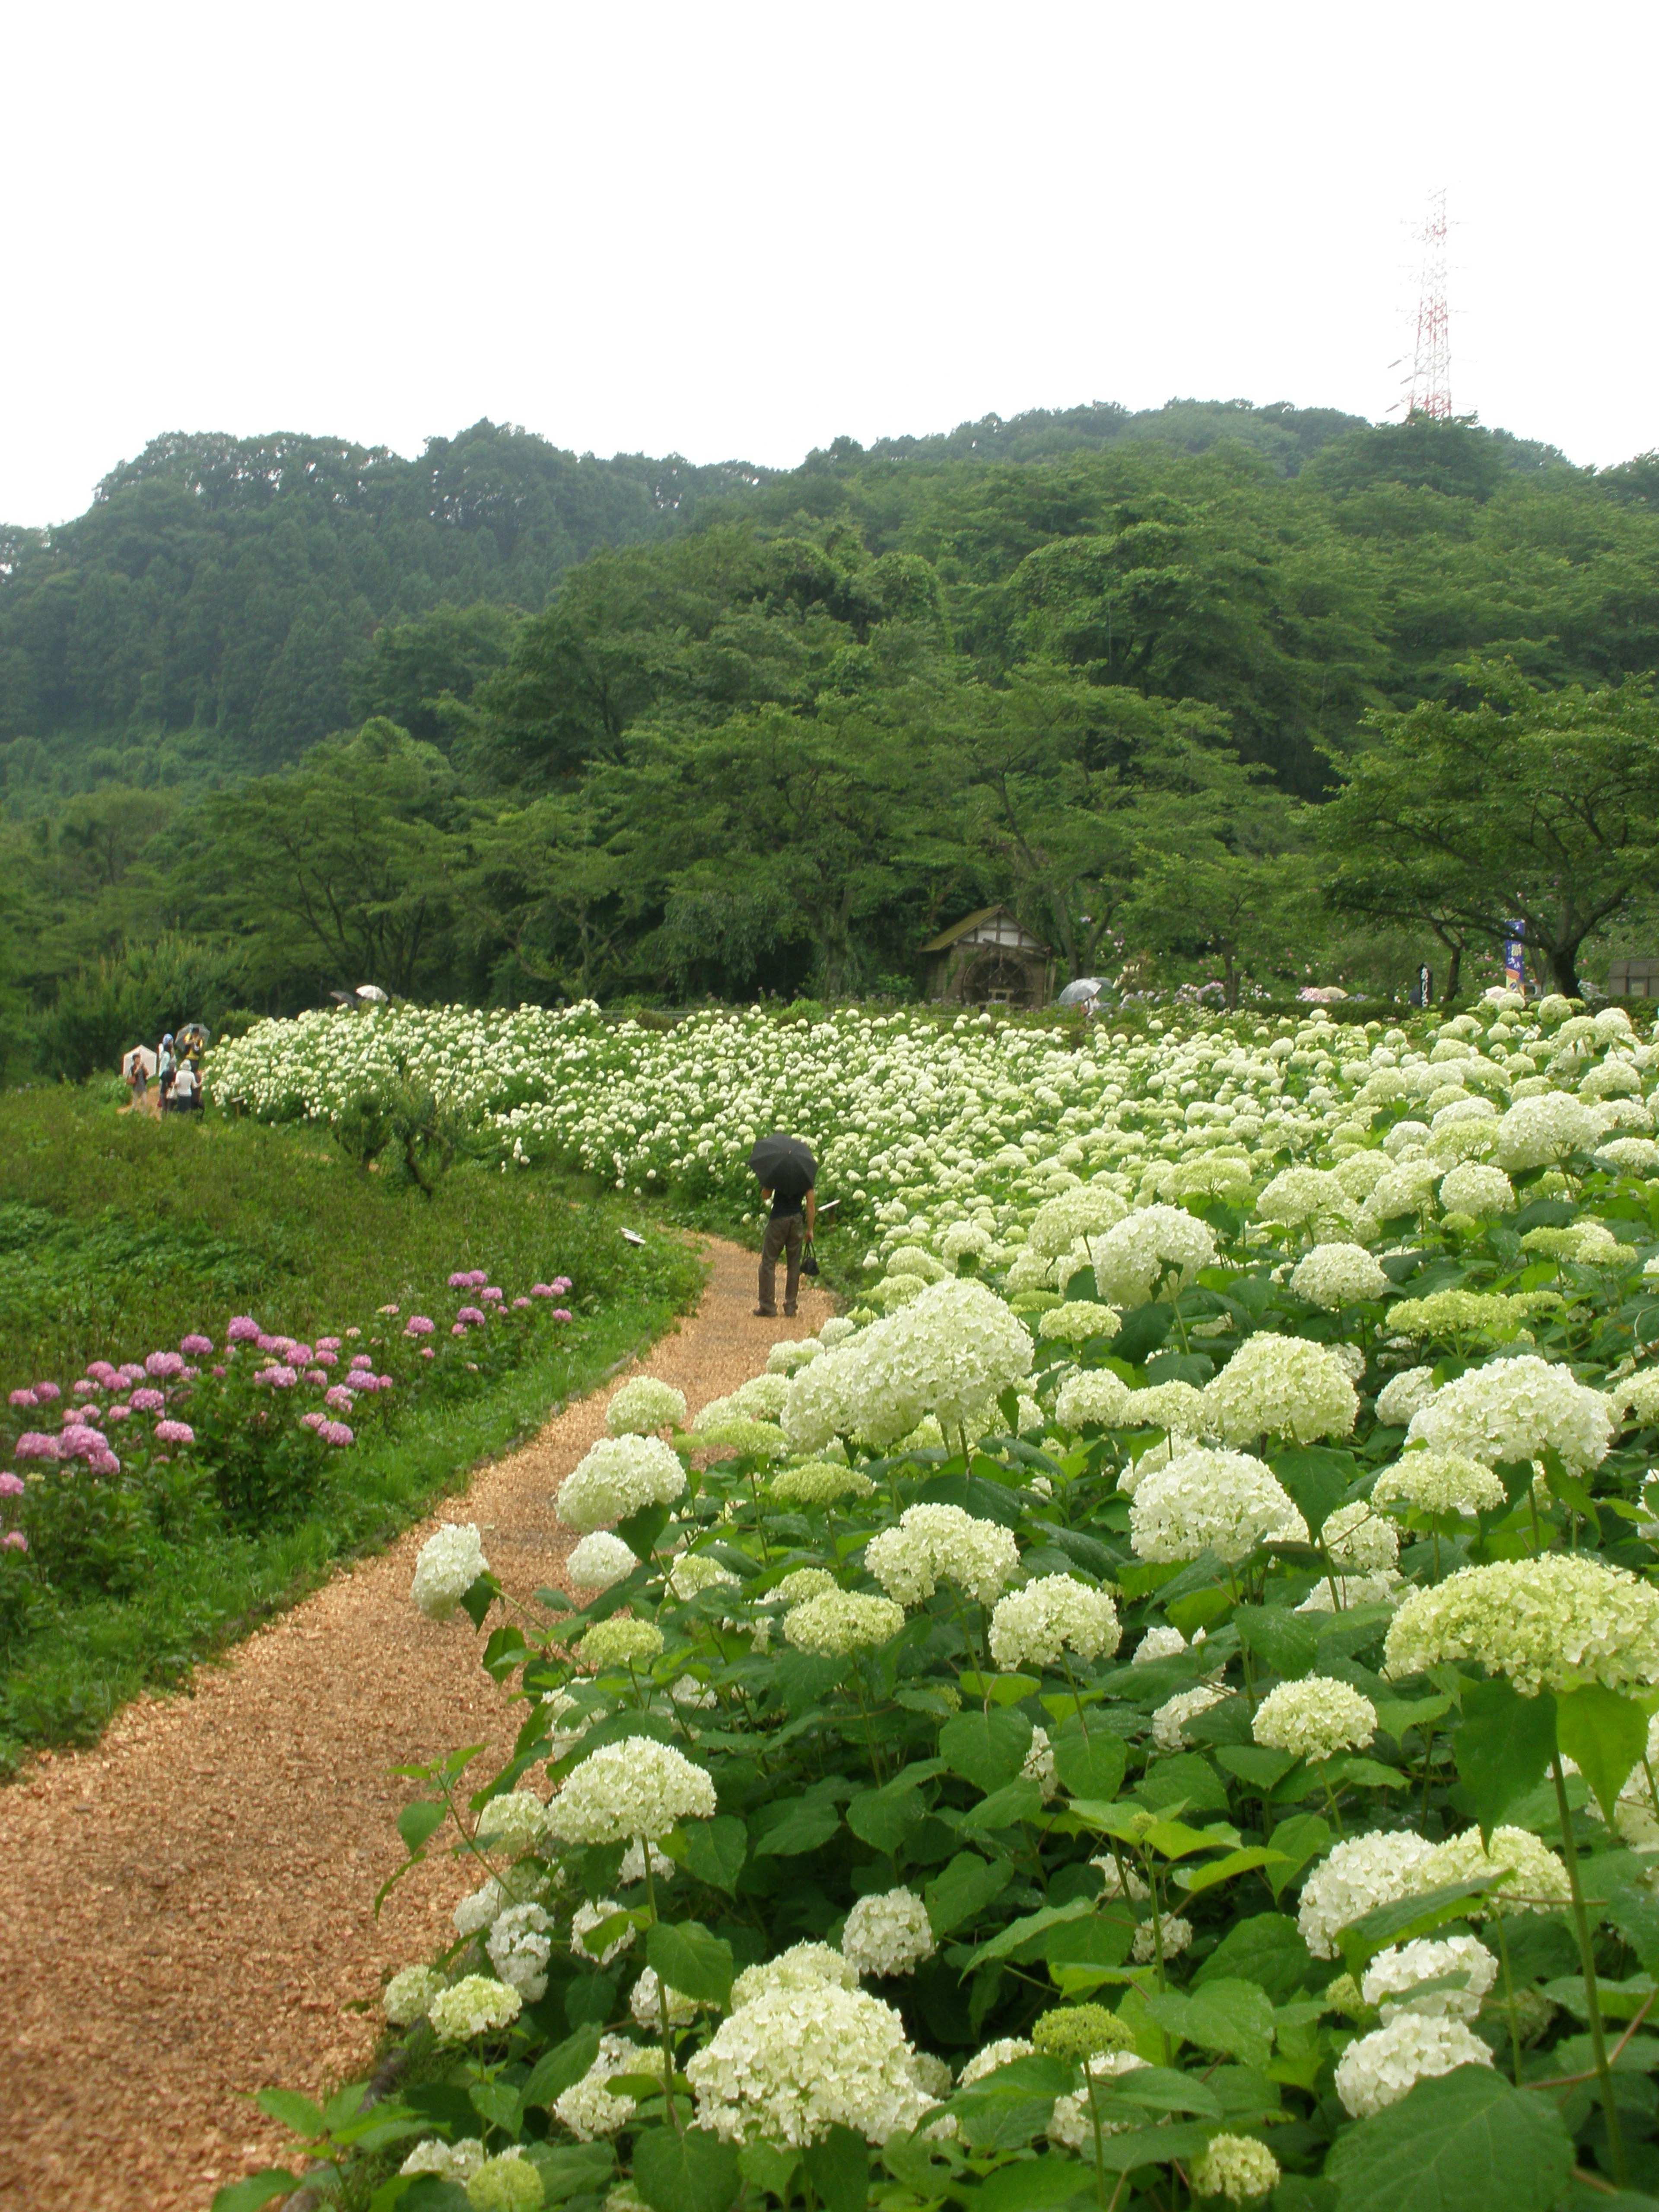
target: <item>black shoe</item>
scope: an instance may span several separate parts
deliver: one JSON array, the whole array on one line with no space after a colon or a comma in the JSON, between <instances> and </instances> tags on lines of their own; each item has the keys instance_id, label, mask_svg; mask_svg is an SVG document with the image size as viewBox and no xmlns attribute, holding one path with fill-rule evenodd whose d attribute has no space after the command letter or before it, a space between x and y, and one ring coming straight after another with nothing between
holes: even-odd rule
<instances>
[{"instance_id":1,"label":"black shoe","mask_svg":"<svg viewBox=\"0 0 1659 2212\"><path fill-rule=\"evenodd\" d=\"M786 1306L783 1311L786 1317L796 1317L797 1309L792 1306Z\"/></svg>"},{"instance_id":2,"label":"black shoe","mask_svg":"<svg viewBox=\"0 0 1659 2212\"><path fill-rule=\"evenodd\" d=\"M754 1317L762 1317L769 1318L777 1317L777 1309L768 1309L757 1306L753 1311Z\"/></svg>"}]
</instances>

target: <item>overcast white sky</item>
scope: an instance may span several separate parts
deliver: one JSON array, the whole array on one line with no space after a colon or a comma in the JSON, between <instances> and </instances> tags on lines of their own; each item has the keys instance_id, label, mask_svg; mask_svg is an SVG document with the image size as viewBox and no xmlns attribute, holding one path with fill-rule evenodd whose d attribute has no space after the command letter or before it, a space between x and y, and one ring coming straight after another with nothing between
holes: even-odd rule
<instances>
[{"instance_id":1,"label":"overcast white sky","mask_svg":"<svg viewBox=\"0 0 1659 2212\"><path fill-rule=\"evenodd\" d=\"M1431 9L1099 0L847 0L819 6L346 0L24 5L0 9L7 178L0 382L0 520L42 524L80 511L98 477L168 428L332 433L408 452L488 414L569 447L791 464L840 433L873 438L1097 398L1140 407L1177 395L1332 404L1379 418L1397 398L1416 289L1413 227L1433 185L1449 190L1454 406L1603 465L1659 444L1650 100L1659 27L1652 7L1557 8L1440 0Z\"/></svg>"}]
</instances>

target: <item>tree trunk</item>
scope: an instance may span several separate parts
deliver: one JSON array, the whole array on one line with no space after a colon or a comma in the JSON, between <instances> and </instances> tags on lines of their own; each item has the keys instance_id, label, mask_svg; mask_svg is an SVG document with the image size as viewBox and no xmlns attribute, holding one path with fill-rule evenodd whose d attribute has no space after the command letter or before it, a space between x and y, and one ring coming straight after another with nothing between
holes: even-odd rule
<instances>
[{"instance_id":1,"label":"tree trunk","mask_svg":"<svg viewBox=\"0 0 1659 2212\"><path fill-rule=\"evenodd\" d=\"M1567 998L1581 998L1583 994L1577 970L1577 954L1581 939L1567 945L1539 948L1547 954L1554 988Z\"/></svg>"},{"instance_id":2,"label":"tree trunk","mask_svg":"<svg viewBox=\"0 0 1659 2212\"><path fill-rule=\"evenodd\" d=\"M1447 1002L1455 1002L1458 994L1461 979L1461 965L1463 948L1461 941L1447 945L1448 965L1446 983L1442 1000Z\"/></svg>"}]
</instances>

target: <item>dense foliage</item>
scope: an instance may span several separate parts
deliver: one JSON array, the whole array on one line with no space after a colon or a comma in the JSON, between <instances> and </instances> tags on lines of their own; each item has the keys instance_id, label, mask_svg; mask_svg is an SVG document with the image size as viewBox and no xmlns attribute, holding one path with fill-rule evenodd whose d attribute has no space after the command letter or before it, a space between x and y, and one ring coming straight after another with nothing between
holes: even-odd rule
<instances>
[{"instance_id":1,"label":"dense foliage","mask_svg":"<svg viewBox=\"0 0 1659 2212\"><path fill-rule=\"evenodd\" d=\"M475 1874L447 1952L397 1974L384 1997L399 2070L379 2100L265 2092L264 2105L325 2158L313 2186L381 2212L964 2207L1176 2211L1198 2201L1346 2212L1659 2203L1656 1997L1659 1613L1650 1461L1659 1437L1659 1050L1623 1013L1497 993L1474 1013L1408 1028L1206 1018L1073 1037L985 1021L699 1022L597 1042L591 1021L442 1043L477 1115L546 1055L573 1151L609 1146L617 1179L715 1177L781 1110L824 1143L821 1191L860 1205L871 1239L862 1302L688 1424L677 1392L634 1382L558 1495L574 1594L507 1604L477 1529L457 1522L422 1552L412 1596L434 1623L471 1615L489 1672L523 1708L514 1756L486 1778L463 1751L422 1771L399 1824L411 1868L447 1844ZM267 1098L325 1115L373 1081L384 1035L347 1019L238 1048L237 1080L270 1060ZM222 2192L222 2209L256 2207L290 2185L276 2170Z\"/></svg>"},{"instance_id":2,"label":"dense foliage","mask_svg":"<svg viewBox=\"0 0 1659 2212\"><path fill-rule=\"evenodd\" d=\"M1593 702L1659 664L1659 531L1648 463L1601 473L1465 423L1371 428L1326 415L1179 405L1139 419L1098 408L862 449L842 441L790 473L575 459L485 424L411 462L306 444L167 441L112 480L89 514L0 562L0 686L8 721L0 984L34 1026L10 1025L19 1061L78 1074L124 1020L295 1007L357 984L480 1000L914 991L922 941L978 904L1009 901L1075 973L1124 969L1139 982L1340 980L1393 992L1425 957L1490 951L1506 884L1462 916L1396 882L1327 902L1308 809L1407 712L1474 713L1495 684Z\"/></svg>"}]
</instances>

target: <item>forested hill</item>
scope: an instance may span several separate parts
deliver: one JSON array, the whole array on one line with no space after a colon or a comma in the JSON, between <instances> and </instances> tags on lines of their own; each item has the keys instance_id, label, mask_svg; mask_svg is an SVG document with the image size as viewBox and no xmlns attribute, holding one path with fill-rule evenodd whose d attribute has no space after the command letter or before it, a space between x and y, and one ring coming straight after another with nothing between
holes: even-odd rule
<instances>
[{"instance_id":1,"label":"forested hill","mask_svg":"<svg viewBox=\"0 0 1659 2212\"><path fill-rule=\"evenodd\" d=\"M105 479L87 514L51 532L0 528L0 768L9 813L37 812L66 793L106 785L200 784L286 763L352 716L354 683L378 627L411 619L441 604L540 609L564 571L599 548L642 544L693 526L711 504L748 506L762 519L852 504L892 535L902 533L893 476L930 477L942 464L1036 465L1130 447L1200 455L1226 441L1279 477L1295 477L1314 454L1367 426L1335 410L1177 401L1138 415L1107 404L978 421L936 437L886 439L866 452L844 439L787 474L734 463L697 468L678 458L576 456L525 431L483 421L453 438L433 440L417 460L322 437L177 435L159 439ZM1481 441L1488 474L1559 465L1559 453L1499 436ZM977 496L934 489L927 502L973 506Z\"/></svg>"}]
</instances>

